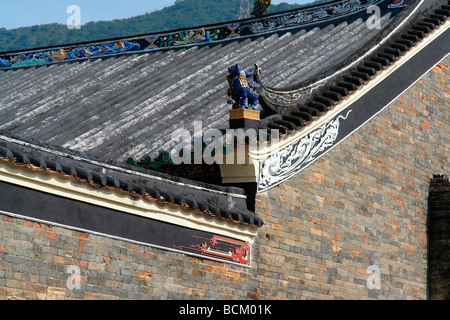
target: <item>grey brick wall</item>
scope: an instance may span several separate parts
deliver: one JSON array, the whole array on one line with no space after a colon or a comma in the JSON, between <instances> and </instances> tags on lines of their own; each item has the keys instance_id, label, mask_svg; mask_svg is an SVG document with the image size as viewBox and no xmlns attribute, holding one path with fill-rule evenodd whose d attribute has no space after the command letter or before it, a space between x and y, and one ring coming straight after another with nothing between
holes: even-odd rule
<instances>
[{"instance_id":1,"label":"grey brick wall","mask_svg":"<svg viewBox=\"0 0 450 320\"><path fill-rule=\"evenodd\" d=\"M431 179L437 174L449 174L449 100L449 58L447 58L394 102L359 130L319 160L285 183L257 197L258 214L262 216L265 223L257 242L257 275L261 280L257 292L261 298L308 299L427 299L427 216L428 192ZM379 271L379 282L372 282L378 275L373 270Z\"/></svg>"}]
</instances>

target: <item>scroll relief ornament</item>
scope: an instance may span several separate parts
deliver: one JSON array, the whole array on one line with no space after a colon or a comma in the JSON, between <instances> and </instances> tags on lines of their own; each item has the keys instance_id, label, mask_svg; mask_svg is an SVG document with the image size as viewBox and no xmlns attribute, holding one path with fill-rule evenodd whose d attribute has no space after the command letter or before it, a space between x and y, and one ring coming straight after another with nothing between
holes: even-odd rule
<instances>
[{"instance_id":1,"label":"scroll relief ornament","mask_svg":"<svg viewBox=\"0 0 450 320\"><path fill-rule=\"evenodd\" d=\"M308 164L316 160L318 156L329 149L334 145L338 135L341 120L346 120L352 111L351 109L345 116L341 115L334 119L326 123L306 136L302 138L265 159L260 161L259 170L258 191L263 192L285 181L302 170Z\"/></svg>"}]
</instances>

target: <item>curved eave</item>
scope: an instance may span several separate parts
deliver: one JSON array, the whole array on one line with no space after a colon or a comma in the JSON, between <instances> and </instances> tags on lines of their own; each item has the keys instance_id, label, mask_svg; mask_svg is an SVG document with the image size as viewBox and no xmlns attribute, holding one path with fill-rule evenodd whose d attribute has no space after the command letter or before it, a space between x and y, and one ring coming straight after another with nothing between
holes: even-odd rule
<instances>
[{"instance_id":1,"label":"curved eave","mask_svg":"<svg viewBox=\"0 0 450 320\"><path fill-rule=\"evenodd\" d=\"M262 148L254 148L249 151L250 158L255 167L255 179L258 183L258 192L263 192L285 181L319 158L380 112L450 53L450 23L447 15L445 20L438 20L424 37L401 50L397 60L384 66L380 66L380 72L369 77L367 81L361 80L359 88L349 95L344 97L339 97L339 101L335 101L330 105L328 110L323 111L321 117L309 124L300 128L295 128L295 123L291 123L293 117L286 117L271 128L283 130L285 136L274 144L264 144ZM409 28L414 30L418 23ZM290 166L283 166L283 163L290 163ZM289 154L288 159L285 154Z\"/></svg>"},{"instance_id":2,"label":"curved eave","mask_svg":"<svg viewBox=\"0 0 450 320\"><path fill-rule=\"evenodd\" d=\"M294 106L285 106L287 110L269 118L262 122L260 129L279 131L281 138L267 143L263 139L260 143L248 145L248 162L245 166L226 164L221 167L223 181L228 183L257 182L259 192L263 192L285 181L315 161L380 112L401 94L450 53L450 26L448 5L443 5L429 13L428 16L419 20L408 20L414 15L414 11L392 32L390 41L385 46L381 42L368 52L374 52L355 63L358 73L345 74L338 81L354 81L354 89L350 92L338 92L342 87L332 81L326 85L336 90L323 91L307 104L301 104ZM306 113L312 109L317 114L309 114L313 121L305 121L302 114Z\"/></svg>"}]
</instances>

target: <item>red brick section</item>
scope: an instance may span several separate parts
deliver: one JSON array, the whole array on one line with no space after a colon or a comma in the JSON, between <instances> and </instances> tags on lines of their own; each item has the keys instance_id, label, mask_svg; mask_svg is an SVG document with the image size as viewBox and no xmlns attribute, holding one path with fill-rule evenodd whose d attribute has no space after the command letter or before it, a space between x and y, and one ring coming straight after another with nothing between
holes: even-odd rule
<instances>
[{"instance_id":1,"label":"red brick section","mask_svg":"<svg viewBox=\"0 0 450 320\"><path fill-rule=\"evenodd\" d=\"M84 233L0 215L0 299L227 299L427 299L427 231L426 226L428 189L433 175L448 174L449 120L449 57L387 108L331 151L290 180L256 197L256 213L266 221L252 246L252 260L249 268L198 258L88 233ZM68 278L80 283L79 289L67 286ZM79 274L69 274L68 267L78 267ZM370 281L379 276L379 284Z\"/></svg>"}]
</instances>

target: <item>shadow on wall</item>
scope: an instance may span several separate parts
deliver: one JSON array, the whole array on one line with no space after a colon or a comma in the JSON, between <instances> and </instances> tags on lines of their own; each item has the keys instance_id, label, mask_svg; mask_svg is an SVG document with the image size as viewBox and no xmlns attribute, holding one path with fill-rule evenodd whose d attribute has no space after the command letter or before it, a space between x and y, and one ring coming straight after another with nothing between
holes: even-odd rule
<instances>
[{"instance_id":1,"label":"shadow on wall","mask_svg":"<svg viewBox=\"0 0 450 320\"><path fill-rule=\"evenodd\" d=\"M428 203L428 261L427 290L428 299L433 300L450 300L450 226L450 181L448 176L442 175L433 177L430 185Z\"/></svg>"}]
</instances>

